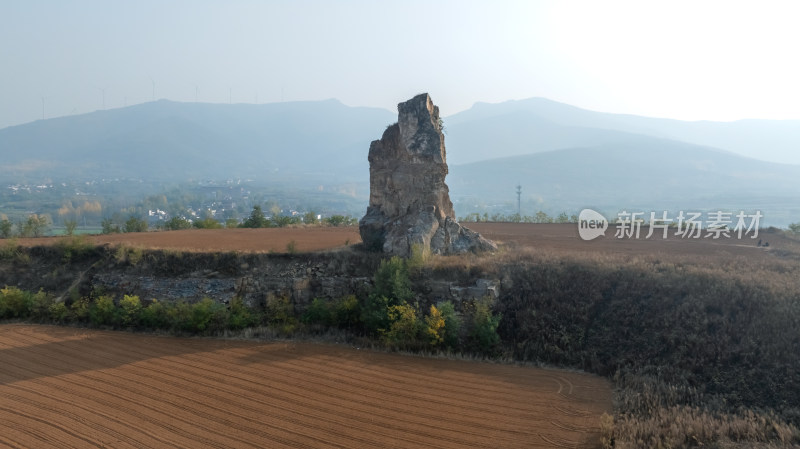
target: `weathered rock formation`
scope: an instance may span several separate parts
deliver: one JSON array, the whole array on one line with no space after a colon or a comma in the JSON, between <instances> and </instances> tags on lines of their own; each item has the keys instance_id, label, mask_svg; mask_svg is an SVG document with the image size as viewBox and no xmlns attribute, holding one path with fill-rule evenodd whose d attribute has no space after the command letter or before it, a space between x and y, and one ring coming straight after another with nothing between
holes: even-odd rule
<instances>
[{"instance_id":1,"label":"weathered rock formation","mask_svg":"<svg viewBox=\"0 0 800 449\"><path fill-rule=\"evenodd\" d=\"M394 255L407 256L416 245L437 254L449 254L490 250L496 250L495 244L457 223L445 178L448 172L445 148L438 107L433 104L428 94L420 94L398 106L398 123L389 126L383 134L382 138L371 143L368 157L370 164L370 202L366 214L359 222L360 233L366 248Z\"/></svg>"}]
</instances>

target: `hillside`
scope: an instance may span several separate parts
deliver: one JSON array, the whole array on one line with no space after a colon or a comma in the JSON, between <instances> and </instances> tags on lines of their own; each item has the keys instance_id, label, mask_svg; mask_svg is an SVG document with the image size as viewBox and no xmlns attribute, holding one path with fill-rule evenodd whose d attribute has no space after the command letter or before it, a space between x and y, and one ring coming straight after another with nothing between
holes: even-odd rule
<instances>
[{"instance_id":1,"label":"hillside","mask_svg":"<svg viewBox=\"0 0 800 449\"><path fill-rule=\"evenodd\" d=\"M0 146L6 159L0 174L3 180L49 177L59 179L94 177L132 177L150 179L181 179L204 178L221 179L244 176L290 180L335 176L339 178L358 177L367 170L366 159L363 154L373 136L378 135L394 118L390 112L378 109L348 107L336 101L274 103L260 105L240 104L228 105L174 102L162 100L124 108L33 122L0 130Z\"/></svg>"},{"instance_id":2,"label":"hillside","mask_svg":"<svg viewBox=\"0 0 800 449\"><path fill-rule=\"evenodd\" d=\"M744 156L784 164L800 164L800 155L795 150L800 147L800 120L742 120L730 122L686 121L591 111L542 98L530 98L496 104L477 103L469 110L444 118L452 137L451 144L464 148L455 163L465 163L495 157L501 157L584 145L588 139L596 143L624 142L631 133L680 141L727 150ZM496 145L486 145L482 138L487 135L501 137ZM535 135L537 140L531 142L525 136ZM546 138L538 135L545 132Z\"/></svg>"},{"instance_id":3,"label":"hillside","mask_svg":"<svg viewBox=\"0 0 800 449\"><path fill-rule=\"evenodd\" d=\"M636 135L624 143L609 143L516 156L452 166L448 181L457 210L467 210L477 204L511 203L517 183L523 186L523 207L530 216L539 209L553 212L591 207L614 214L623 208L641 208L645 210L700 209L761 209L770 223L785 225L800 216L800 210L795 200L800 194L800 166L777 164L744 157L715 149L669 140Z\"/></svg>"}]
</instances>

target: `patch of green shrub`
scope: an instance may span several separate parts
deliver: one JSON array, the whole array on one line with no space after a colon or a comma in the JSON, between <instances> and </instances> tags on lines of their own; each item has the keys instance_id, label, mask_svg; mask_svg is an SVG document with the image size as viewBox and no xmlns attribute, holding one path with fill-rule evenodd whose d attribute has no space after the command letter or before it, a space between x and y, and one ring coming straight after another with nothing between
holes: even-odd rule
<instances>
[{"instance_id":1,"label":"patch of green shrub","mask_svg":"<svg viewBox=\"0 0 800 449\"><path fill-rule=\"evenodd\" d=\"M497 330L501 319L501 315L493 313L491 309L494 301L491 297L486 297L479 300L475 300L471 308L471 312L469 316L470 324L470 329L468 339L470 348L478 352L486 354L493 354L498 350L501 340Z\"/></svg>"},{"instance_id":2,"label":"patch of green shrub","mask_svg":"<svg viewBox=\"0 0 800 449\"><path fill-rule=\"evenodd\" d=\"M420 341L420 337L424 327L423 323L418 319L416 310L414 306L407 304L393 305L388 307L388 313L389 325L385 332L381 336L383 341L387 344L391 346L406 348L413 348L418 346Z\"/></svg>"},{"instance_id":3,"label":"patch of green shrub","mask_svg":"<svg viewBox=\"0 0 800 449\"><path fill-rule=\"evenodd\" d=\"M154 299L145 307L141 310L140 315L141 325L149 329L168 329L172 328L172 320L166 304Z\"/></svg>"},{"instance_id":4,"label":"patch of green shrub","mask_svg":"<svg viewBox=\"0 0 800 449\"><path fill-rule=\"evenodd\" d=\"M29 292L23 291L16 287L7 287L0 289L0 318L27 318L30 313L31 307L33 303L33 295Z\"/></svg>"},{"instance_id":5,"label":"patch of green shrub","mask_svg":"<svg viewBox=\"0 0 800 449\"><path fill-rule=\"evenodd\" d=\"M273 295L267 299L265 311L266 315L265 317L268 323L276 327L278 331L284 334L290 334L294 332L299 321L295 315L294 305L288 295L281 295L277 296Z\"/></svg>"},{"instance_id":6,"label":"patch of green shrub","mask_svg":"<svg viewBox=\"0 0 800 449\"><path fill-rule=\"evenodd\" d=\"M244 329L255 325L259 321L253 310L246 306L240 298L234 297L231 301L229 306L228 327L229 329L236 330Z\"/></svg>"},{"instance_id":7,"label":"patch of green shrub","mask_svg":"<svg viewBox=\"0 0 800 449\"><path fill-rule=\"evenodd\" d=\"M118 322L119 312L112 297L104 295L101 295L94 299L89 306L88 315L91 323L97 326L115 326Z\"/></svg>"},{"instance_id":8,"label":"patch of green shrub","mask_svg":"<svg viewBox=\"0 0 800 449\"><path fill-rule=\"evenodd\" d=\"M119 314L121 323L123 326L136 327L140 325L142 318L143 307L139 297L134 295L124 295L122 299L119 302Z\"/></svg>"}]
</instances>

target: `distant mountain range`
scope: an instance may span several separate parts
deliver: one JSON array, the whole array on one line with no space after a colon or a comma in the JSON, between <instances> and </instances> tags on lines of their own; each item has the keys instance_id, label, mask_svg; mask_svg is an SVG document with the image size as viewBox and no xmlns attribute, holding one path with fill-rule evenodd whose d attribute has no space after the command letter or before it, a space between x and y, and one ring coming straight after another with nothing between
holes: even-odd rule
<instances>
[{"instance_id":1,"label":"distant mountain range","mask_svg":"<svg viewBox=\"0 0 800 449\"><path fill-rule=\"evenodd\" d=\"M587 110L541 98L533 98L496 104L477 103L469 110L445 118L449 136L448 143L468 150L455 153L452 163L465 163L497 157L527 154L565 148L589 146L619 141L623 137L619 133L635 134L674 140L727 150L745 156L772 162L800 165L800 120L741 120L732 122L686 121L597 112Z\"/></svg>"},{"instance_id":2,"label":"distant mountain range","mask_svg":"<svg viewBox=\"0 0 800 449\"><path fill-rule=\"evenodd\" d=\"M516 212L515 185L522 185L523 213L575 211L592 206L611 214L635 207L650 210L704 208L765 209L765 217L780 225L800 220L800 132L800 121L691 122L595 112L539 98L494 104L478 103L470 109L444 118L450 173L447 180L458 214L487 211ZM162 100L130 107L38 121L0 130L0 185L17 182L38 182L42 179L88 179L121 177L180 182L190 179L251 178L263 184L273 183L301 190L341 184L366 204L368 193L368 150L370 141L379 138L386 126L396 121L396 114L384 109L349 107L335 100L277 103L260 105L181 103Z\"/></svg>"},{"instance_id":3,"label":"distant mountain range","mask_svg":"<svg viewBox=\"0 0 800 449\"><path fill-rule=\"evenodd\" d=\"M123 108L39 121L0 130L0 147L5 160L0 170L0 179L49 177L59 179L66 177L131 177L149 179L222 179L233 176L257 178L282 182L335 177L352 181L363 177L368 168L365 155L370 141L396 118L384 109L348 107L336 101L274 103L261 105L239 104L234 105L173 102L162 100Z\"/></svg>"}]
</instances>

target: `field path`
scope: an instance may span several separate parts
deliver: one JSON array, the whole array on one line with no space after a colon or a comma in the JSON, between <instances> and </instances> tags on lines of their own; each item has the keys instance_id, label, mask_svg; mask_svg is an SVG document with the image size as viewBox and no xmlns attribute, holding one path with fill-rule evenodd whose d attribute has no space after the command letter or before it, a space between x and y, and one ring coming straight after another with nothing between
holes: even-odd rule
<instances>
[{"instance_id":1,"label":"field path","mask_svg":"<svg viewBox=\"0 0 800 449\"><path fill-rule=\"evenodd\" d=\"M423 448L597 448L599 416L612 407L609 384L599 377L562 371L398 355L325 344L285 342L261 342L182 338L48 326L0 324L0 447L22 448L109 447L169 448L238 447Z\"/></svg>"}]
</instances>

